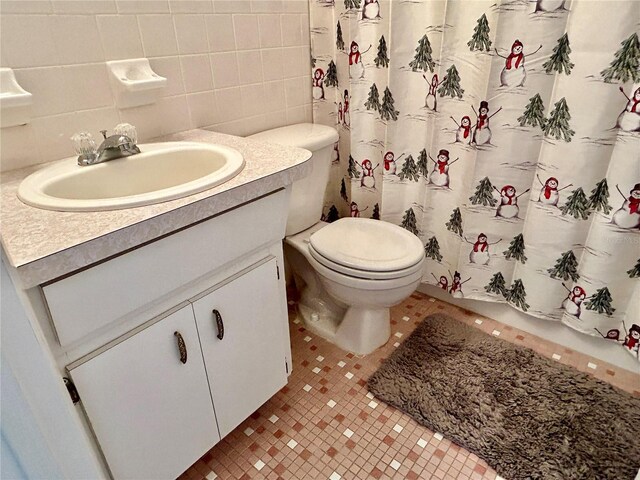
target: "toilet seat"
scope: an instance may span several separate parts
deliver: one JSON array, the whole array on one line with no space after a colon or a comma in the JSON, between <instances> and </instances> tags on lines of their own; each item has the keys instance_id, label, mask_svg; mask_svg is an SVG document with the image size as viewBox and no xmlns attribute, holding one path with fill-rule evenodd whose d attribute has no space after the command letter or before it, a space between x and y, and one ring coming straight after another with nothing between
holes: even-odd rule
<instances>
[{"instance_id":1,"label":"toilet seat","mask_svg":"<svg viewBox=\"0 0 640 480\"><path fill-rule=\"evenodd\" d=\"M410 275L420 268L424 257L424 248L419 238L397 225L370 219L348 217L340 219L313 233L309 239L309 251L314 259L326 267L349 276L372 279L391 279Z\"/></svg>"}]
</instances>

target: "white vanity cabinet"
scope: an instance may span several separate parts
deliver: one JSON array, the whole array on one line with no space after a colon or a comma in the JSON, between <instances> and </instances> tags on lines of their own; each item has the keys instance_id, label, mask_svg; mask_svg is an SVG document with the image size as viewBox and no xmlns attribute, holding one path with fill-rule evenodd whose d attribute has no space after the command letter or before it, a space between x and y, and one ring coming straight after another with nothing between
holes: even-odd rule
<instances>
[{"instance_id":1,"label":"white vanity cabinet","mask_svg":"<svg viewBox=\"0 0 640 480\"><path fill-rule=\"evenodd\" d=\"M285 304L280 292L279 268L275 257L269 256L205 291L176 308L172 313L154 319L68 367L96 437L115 479L174 479L287 383L286 345L288 341Z\"/></svg>"},{"instance_id":2,"label":"white vanity cabinet","mask_svg":"<svg viewBox=\"0 0 640 480\"><path fill-rule=\"evenodd\" d=\"M43 286L42 291L59 342L71 362L64 364L79 394L82 408L114 479L174 479L263 404L287 383L290 353L281 241L285 228L288 192L282 189L96 265Z\"/></svg>"},{"instance_id":3,"label":"white vanity cabinet","mask_svg":"<svg viewBox=\"0 0 640 480\"><path fill-rule=\"evenodd\" d=\"M69 371L82 399L82 404L114 478L119 479L156 479L175 478L220 439L217 427L195 323L190 304L185 304L182 308L118 343ZM186 362L182 363L176 332L182 336L186 350Z\"/></svg>"},{"instance_id":4,"label":"white vanity cabinet","mask_svg":"<svg viewBox=\"0 0 640 480\"><path fill-rule=\"evenodd\" d=\"M193 306L213 401L218 417L218 425L221 436L225 436L287 383L287 375L285 344L282 338L288 338L288 334L282 330L288 327L281 319L284 299L279 295L276 260L273 258L236 279L205 294L193 302Z\"/></svg>"}]
</instances>

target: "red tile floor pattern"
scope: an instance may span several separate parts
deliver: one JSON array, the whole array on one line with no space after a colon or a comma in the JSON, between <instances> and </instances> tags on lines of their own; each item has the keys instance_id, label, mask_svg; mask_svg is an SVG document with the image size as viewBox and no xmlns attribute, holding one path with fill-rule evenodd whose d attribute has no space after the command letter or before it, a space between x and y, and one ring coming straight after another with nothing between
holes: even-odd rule
<instances>
[{"instance_id":1,"label":"red tile floor pattern","mask_svg":"<svg viewBox=\"0 0 640 480\"><path fill-rule=\"evenodd\" d=\"M366 380L423 318L432 313L445 313L479 329L507 341L528 347L545 356L588 373L640 397L640 376L490 319L416 292L404 302L391 310L392 336L387 344L372 354L364 357L357 357L308 332L296 317L296 304L290 300L290 325L293 361L293 371L288 384L258 410L181 475L180 479L330 479L500 479L496 472L478 457L417 423L407 415L378 401L366 390Z\"/></svg>"}]
</instances>

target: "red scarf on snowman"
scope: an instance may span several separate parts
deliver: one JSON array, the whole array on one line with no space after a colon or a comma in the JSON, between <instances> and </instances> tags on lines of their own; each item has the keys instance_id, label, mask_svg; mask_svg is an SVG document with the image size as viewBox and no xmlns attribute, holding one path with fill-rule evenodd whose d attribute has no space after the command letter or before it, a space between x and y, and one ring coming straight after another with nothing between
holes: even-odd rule
<instances>
[{"instance_id":1,"label":"red scarf on snowman","mask_svg":"<svg viewBox=\"0 0 640 480\"><path fill-rule=\"evenodd\" d=\"M392 152L388 151L384 156L384 169L388 171L389 170L390 170L391 163L394 161L394 157ZM386 158L391 155L391 159Z\"/></svg>"},{"instance_id":2,"label":"red scarf on snowman","mask_svg":"<svg viewBox=\"0 0 640 480\"><path fill-rule=\"evenodd\" d=\"M580 287L576 287L569 293L569 298L573 303L578 304L582 302L585 299L586 295L585 291ZM577 294L575 294L574 291L576 289L580 292Z\"/></svg>"},{"instance_id":3,"label":"red scarf on snowman","mask_svg":"<svg viewBox=\"0 0 640 480\"><path fill-rule=\"evenodd\" d=\"M632 98L628 100L632 105L630 110L628 110L632 113L640 113L638 110L638 105L640 104L640 100L636 100L636 96L638 92L640 89L636 89L636 90L633 94Z\"/></svg>"},{"instance_id":4,"label":"red scarf on snowman","mask_svg":"<svg viewBox=\"0 0 640 480\"><path fill-rule=\"evenodd\" d=\"M436 94L438 83L438 78L437 74L434 74L433 78L432 76L432 81L429 85L429 95L431 95L435 96Z\"/></svg>"},{"instance_id":5,"label":"red scarf on snowman","mask_svg":"<svg viewBox=\"0 0 640 480\"><path fill-rule=\"evenodd\" d=\"M520 64L523 60L524 56L522 52L518 54L513 53L516 47L520 46L521 47L524 45L517 39L513 44L511 48L511 54L507 57L506 62L506 69L509 70L512 68L512 60L515 59L515 66L514 64L515 69L519 68Z\"/></svg>"},{"instance_id":6,"label":"red scarf on snowman","mask_svg":"<svg viewBox=\"0 0 640 480\"><path fill-rule=\"evenodd\" d=\"M508 200L507 203L502 203L505 205L512 205L515 197L515 192L513 196L509 196L507 193L507 190L512 189L513 189L513 187L509 185L507 185L503 187L501 191L501 195L504 200L505 196Z\"/></svg>"},{"instance_id":7,"label":"red scarf on snowman","mask_svg":"<svg viewBox=\"0 0 640 480\"><path fill-rule=\"evenodd\" d=\"M317 69L316 71L316 75L314 75L313 84L314 87L322 87L322 82L324 77L324 73L322 69Z\"/></svg>"},{"instance_id":8,"label":"red scarf on snowman","mask_svg":"<svg viewBox=\"0 0 640 480\"><path fill-rule=\"evenodd\" d=\"M373 170L371 162L367 159L365 159L362 164L363 174L363 176L373 176Z\"/></svg>"},{"instance_id":9,"label":"red scarf on snowman","mask_svg":"<svg viewBox=\"0 0 640 480\"><path fill-rule=\"evenodd\" d=\"M438 160L437 163L438 168L440 174L445 174L445 170L448 165L449 157L449 151L445 149L441 149L438 154L439 158L441 156L445 156L447 160L443 161Z\"/></svg>"},{"instance_id":10,"label":"red scarf on snowman","mask_svg":"<svg viewBox=\"0 0 640 480\"><path fill-rule=\"evenodd\" d=\"M349 61L349 65L353 65L359 63L360 61L360 57L361 55L359 51L358 44L354 41L352 41L350 46ZM356 48L356 52L353 52L353 47L355 46Z\"/></svg>"},{"instance_id":11,"label":"red scarf on snowman","mask_svg":"<svg viewBox=\"0 0 640 480\"><path fill-rule=\"evenodd\" d=\"M549 186L549 182L554 181L555 181L556 185L558 184L558 180L554 177L550 177L546 182L544 186L544 198L549 199L552 191L557 191L557 188L553 188Z\"/></svg>"},{"instance_id":12,"label":"red scarf on snowman","mask_svg":"<svg viewBox=\"0 0 640 480\"><path fill-rule=\"evenodd\" d=\"M462 119L462 121L460 127L464 129L464 131L463 138L467 139L470 133L471 126L470 117L468 116L464 116ZM468 124L468 126L464 126L463 123L465 119L467 120Z\"/></svg>"},{"instance_id":13,"label":"red scarf on snowman","mask_svg":"<svg viewBox=\"0 0 640 480\"><path fill-rule=\"evenodd\" d=\"M473 251L476 252L480 251L481 252L485 252L488 248L488 244L486 240L484 242L478 241L474 242ZM484 234L481 234L480 236L484 236Z\"/></svg>"},{"instance_id":14,"label":"red scarf on snowman","mask_svg":"<svg viewBox=\"0 0 640 480\"><path fill-rule=\"evenodd\" d=\"M635 198L631 195L628 199L629 203L630 213L634 214L635 213L640 213L640 200L639 198Z\"/></svg>"}]
</instances>

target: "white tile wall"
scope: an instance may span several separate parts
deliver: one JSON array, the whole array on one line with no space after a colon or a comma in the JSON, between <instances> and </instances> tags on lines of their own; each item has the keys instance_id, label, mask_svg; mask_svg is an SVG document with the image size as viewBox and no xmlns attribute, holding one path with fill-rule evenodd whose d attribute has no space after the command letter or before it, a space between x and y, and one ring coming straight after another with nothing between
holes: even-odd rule
<instances>
[{"instance_id":1,"label":"white tile wall","mask_svg":"<svg viewBox=\"0 0 640 480\"><path fill-rule=\"evenodd\" d=\"M263 129L311 120L311 92L308 11L306 0L0 0L0 42L2 46L1 66L12 67L20 84L34 95L33 119L30 125L0 129L0 170L9 170L74 155L69 138L76 131L89 130L97 139L101 128L111 129L116 123L125 121L136 125L142 141L161 135L196 128L205 128L238 135L247 135ZM169 79L164 95L156 104L126 109L117 109L104 61L142 57L149 57L153 70Z\"/></svg>"}]
</instances>

